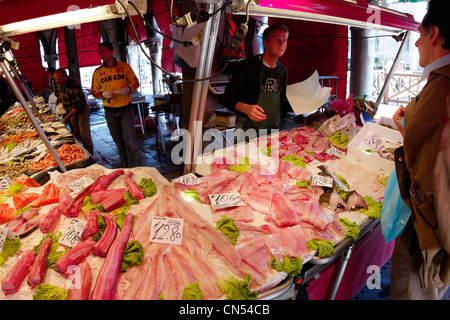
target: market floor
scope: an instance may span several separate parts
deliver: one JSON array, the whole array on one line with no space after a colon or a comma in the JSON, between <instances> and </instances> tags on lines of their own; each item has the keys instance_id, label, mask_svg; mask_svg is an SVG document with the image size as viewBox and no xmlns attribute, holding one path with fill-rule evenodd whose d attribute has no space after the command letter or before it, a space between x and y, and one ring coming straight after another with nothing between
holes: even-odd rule
<instances>
[{"instance_id":1,"label":"market floor","mask_svg":"<svg viewBox=\"0 0 450 320\"><path fill-rule=\"evenodd\" d=\"M176 177L182 174L183 170L183 165L176 165L171 160L171 150L174 144L170 139L172 130L171 125L171 121L163 121L166 130L164 132L164 141L166 148L166 152L163 151L160 139L156 144L156 129L146 127L143 134L140 127L136 127L136 131L139 145L142 166L154 167L164 176L170 180L172 177ZM119 156L114 142L111 136L104 117L104 111L102 107L96 110L91 110L91 134L94 147L94 151L93 158L96 163L112 169L121 167Z\"/></svg>"}]
</instances>

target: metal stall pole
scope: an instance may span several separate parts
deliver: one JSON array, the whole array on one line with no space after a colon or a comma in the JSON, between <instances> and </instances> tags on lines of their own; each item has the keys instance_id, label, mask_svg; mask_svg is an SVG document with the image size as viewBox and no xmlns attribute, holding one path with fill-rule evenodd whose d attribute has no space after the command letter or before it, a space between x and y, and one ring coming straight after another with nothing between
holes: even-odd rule
<instances>
[{"instance_id":1,"label":"metal stall pole","mask_svg":"<svg viewBox=\"0 0 450 320\"><path fill-rule=\"evenodd\" d=\"M329 300L334 300L335 298L340 285L347 266L349 260L351 255L354 248L354 242L346 251L341 262L341 265L338 272L337 277L334 284L330 295Z\"/></svg>"},{"instance_id":2,"label":"metal stall pole","mask_svg":"<svg viewBox=\"0 0 450 320\"><path fill-rule=\"evenodd\" d=\"M217 13L212 17L211 30L208 39L209 41L207 49L206 59L204 73L204 78L208 78L211 74L212 63L214 58L215 46L221 14ZM199 108L197 116L197 124L203 123L203 121L206 103L208 91L209 91L209 80L203 80L202 83L200 98ZM197 138L202 137L202 126L198 124L197 129L200 132L195 132L194 139L192 162L191 169L191 173L196 171L197 158L202 140L203 139L195 140ZM213 8L213 12L219 9L222 5L222 0L219 0Z\"/></svg>"},{"instance_id":3,"label":"metal stall pole","mask_svg":"<svg viewBox=\"0 0 450 320\"><path fill-rule=\"evenodd\" d=\"M191 107L191 112L188 130L190 138L187 144L185 159L184 173L186 174L192 172L192 165L194 157L197 158L197 155L193 154L193 149L194 143L197 137L197 133L198 129L195 127L198 116L198 112L200 105L200 96L202 89L203 81L196 81L194 84L192 100ZM205 63L206 59L206 55L208 48L209 39L208 38L211 28L212 20L210 19L203 25L202 32L202 38L200 52L196 70L195 78L200 79L204 78ZM207 3L207 11L211 14L213 9L213 5ZM201 127L200 125L200 137L201 135Z\"/></svg>"},{"instance_id":4,"label":"metal stall pole","mask_svg":"<svg viewBox=\"0 0 450 320\"><path fill-rule=\"evenodd\" d=\"M31 91L28 86L25 82L21 74L19 74L19 68L15 59L14 57L14 66L11 65L11 63L10 62L11 71L12 69L14 75L19 81L27 97L34 109L36 114L42 124L44 122L42 117L40 114L32 95Z\"/></svg>"},{"instance_id":5,"label":"metal stall pole","mask_svg":"<svg viewBox=\"0 0 450 320\"><path fill-rule=\"evenodd\" d=\"M392 77L398 64L400 57L407 42L410 37L410 31L407 31L405 37L404 37L396 56L394 60L390 70L377 99L375 104L379 105L389 85L390 80Z\"/></svg>"},{"instance_id":6,"label":"metal stall pole","mask_svg":"<svg viewBox=\"0 0 450 320\"><path fill-rule=\"evenodd\" d=\"M67 170L62 162L40 126L29 107L19 89L5 64L5 58L3 52L0 57L0 68L5 77L15 94L19 101L22 105L29 118L48 150L59 167L65 173Z\"/></svg>"}]
</instances>

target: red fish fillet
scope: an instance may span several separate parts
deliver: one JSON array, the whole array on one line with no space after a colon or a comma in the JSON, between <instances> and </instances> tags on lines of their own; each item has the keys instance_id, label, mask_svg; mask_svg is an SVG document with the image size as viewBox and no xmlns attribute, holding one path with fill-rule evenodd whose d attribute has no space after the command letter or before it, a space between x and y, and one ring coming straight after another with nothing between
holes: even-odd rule
<instances>
[{"instance_id":1,"label":"red fish fillet","mask_svg":"<svg viewBox=\"0 0 450 320\"><path fill-rule=\"evenodd\" d=\"M91 291L92 277L92 271L91 267L88 262L83 262L78 265L79 269L78 270L79 274L75 275L76 279L75 283L72 283L72 287L68 288L68 296L67 300L88 300Z\"/></svg>"},{"instance_id":2,"label":"red fish fillet","mask_svg":"<svg viewBox=\"0 0 450 320\"><path fill-rule=\"evenodd\" d=\"M112 245L99 272L95 285L90 298L92 300L117 300L117 294L118 284L120 277L120 266L124 249L127 244L131 231L134 214L128 213L121 231Z\"/></svg>"},{"instance_id":3,"label":"red fish fillet","mask_svg":"<svg viewBox=\"0 0 450 320\"><path fill-rule=\"evenodd\" d=\"M14 266L8 273L2 282L2 289L6 296L8 295L16 293L27 275L29 273L35 259L34 250L26 250Z\"/></svg>"},{"instance_id":4,"label":"red fish fillet","mask_svg":"<svg viewBox=\"0 0 450 320\"><path fill-rule=\"evenodd\" d=\"M39 228L42 233L49 233L49 232L54 230L54 229L58 223L61 215L60 214L59 210L58 205L54 205L50 210L42 219L39 224Z\"/></svg>"},{"instance_id":5,"label":"red fish fillet","mask_svg":"<svg viewBox=\"0 0 450 320\"><path fill-rule=\"evenodd\" d=\"M102 216L104 217L106 223L106 227L101 237L93 247L92 250L92 254L98 256L102 257L106 257L108 251L113 243L117 233L118 227L112 216L106 214Z\"/></svg>"},{"instance_id":6,"label":"red fish fillet","mask_svg":"<svg viewBox=\"0 0 450 320\"><path fill-rule=\"evenodd\" d=\"M47 257L50 251L54 239L50 237L46 237L44 241L43 241L29 273L27 283L31 288L35 288L35 287L43 282L48 266Z\"/></svg>"}]
</instances>

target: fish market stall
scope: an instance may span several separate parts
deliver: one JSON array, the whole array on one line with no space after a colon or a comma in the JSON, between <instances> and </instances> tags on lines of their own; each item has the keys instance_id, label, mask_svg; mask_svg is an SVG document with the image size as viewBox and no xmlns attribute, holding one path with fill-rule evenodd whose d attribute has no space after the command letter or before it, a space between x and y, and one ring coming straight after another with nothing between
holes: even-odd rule
<instances>
[{"instance_id":1,"label":"fish market stall","mask_svg":"<svg viewBox=\"0 0 450 320\"><path fill-rule=\"evenodd\" d=\"M17 103L9 108L0 118L1 133L0 140L0 176L8 176L11 181L23 174L26 174L34 179L40 184L46 183L49 179L48 171L59 170L57 164L24 110L21 104ZM39 126L67 170L68 169L81 168L93 163L92 155L80 144L64 124L58 120L56 116L50 112L48 105L41 102L37 104L40 116L43 121ZM37 102L42 97L35 97Z\"/></svg>"}]
</instances>

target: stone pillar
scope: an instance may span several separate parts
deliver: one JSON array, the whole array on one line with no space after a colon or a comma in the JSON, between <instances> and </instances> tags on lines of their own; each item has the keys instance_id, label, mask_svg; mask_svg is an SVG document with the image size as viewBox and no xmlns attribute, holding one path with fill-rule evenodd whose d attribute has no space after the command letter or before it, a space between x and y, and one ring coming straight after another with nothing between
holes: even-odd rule
<instances>
[{"instance_id":1,"label":"stone pillar","mask_svg":"<svg viewBox=\"0 0 450 320\"><path fill-rule=\"evenodd\" d=\"M372 99L373 85L374 53L374 44L375 42L373 36L373 30L351 27L351 56L350 73L351 71L350 80L350 93L356 96L363 95L367 95Z\"/></svg>"},{"instance_id":2,"label":"stone pillar","mask_svg":"<svg viewBox=\"0 0 450 320\"><path fill-rule=\"evenodd\" d=\"M56 68L56 62L58 58L56 47L57 41L57 29L51 29L47 30L41 31L39 33L39 37L43 47L44 53L44 58L48 65L48 69L49 68L51 67Z\"/></svg>"},{"instance_id":3,"label":"stone pillar","mask_svg":"<svg viewBox=\"0 0 450 320\"><path fill-rule=\"evenodd\" d=\"M65 47L66 48L67 62L69 72L69 76L81 83L81 78L80 73L78 56L76 40L75 28L64 27Z\"/></svg>"}]
</instances>

